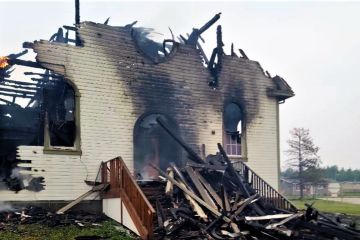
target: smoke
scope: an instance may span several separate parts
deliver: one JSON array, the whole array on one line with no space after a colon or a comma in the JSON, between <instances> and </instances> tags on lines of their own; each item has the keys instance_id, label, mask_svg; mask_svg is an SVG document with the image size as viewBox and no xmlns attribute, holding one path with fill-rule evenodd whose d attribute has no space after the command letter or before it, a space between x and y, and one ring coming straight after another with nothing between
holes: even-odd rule
<instances>
[{"instance_id":1,"label":"smoke","mask_svg":"<svg viewBox=\"0 0 360 240\"><path fill-rule=\"evenodd\" d=\"M20 170L22 169L18 168L16 168L12 169L12 171L10 177L13 178L20 178Z\"/></svg>"},{"instance_id":2,"label":"smoke","mask_svg":"<svg viewBox=\"0 0 360 240\"><path fill-rule=\"evenodd\" d=\"M0 213L3 212L7 212L16 210L10 205L10 204L0 201Z\"/></svg>"},{"instance_id":3,"label":"smoke","mask_svg":"<svg viewBox=\"0 0 360 240\"><path fill-rule=\"evenodd\" d=\"M11 185L10 189L14 190L17 192L21 190L26 189L30 191L33 191L38 192L44 190L45 183L43 177L34 177L30 174L25 174L20 172L20 171L25 169L23 168L17 167L19 168L14 168L11 173L10 178L11 181L8 183Z\"/></svg>"}]
</instances>

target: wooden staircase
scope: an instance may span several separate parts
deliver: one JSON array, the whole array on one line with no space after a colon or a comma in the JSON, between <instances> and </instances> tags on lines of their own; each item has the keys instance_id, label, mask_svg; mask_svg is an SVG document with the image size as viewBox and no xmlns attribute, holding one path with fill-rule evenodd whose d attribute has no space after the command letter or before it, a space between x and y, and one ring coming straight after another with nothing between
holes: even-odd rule
<instances>
[{"instance_id":1,"label":"wooden staircase","mask_svg":"<svg viewBox=\"0 0 360 240\"><path fill-rule=\"evenodd\" d=\"M115 199L120 198L120 202L121 206L120 210L121 218L123 218L123 210L122 205L124 205L129 215L139 234L142 239L152 239L153 233L153 220L155 212L154 208L152 206L132 176L121 157L118 157L102 163L101 170L102 183L109 183L109 190L102 195L102 199Z\"/></svg>"}]
</instances>

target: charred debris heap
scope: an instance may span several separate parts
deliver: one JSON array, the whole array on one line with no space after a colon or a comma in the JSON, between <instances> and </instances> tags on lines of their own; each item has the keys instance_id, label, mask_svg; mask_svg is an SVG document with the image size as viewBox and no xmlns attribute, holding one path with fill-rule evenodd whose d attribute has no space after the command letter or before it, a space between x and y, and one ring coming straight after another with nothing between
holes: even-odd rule
<instances>
[{"instance_id":1,"label":"charred debris heap","mask_svg":"<svg viewBox=\"0 0 360 240\"><path fill-rule=\"evenodd\" d=\"M198 155L180 138L174 134L164 121L158 118L159 125L175 139L184 149L188 154L188 160L184 167L179 167L172 162L166 172L155 166L164 181L138 181L143 191L156 210L156 215L154 221L154 239L161 239L305 239L360 239L360 231L356 230L354 223L350 221L322 213L313 206L308 204L305 211L299 210L290 202L259 177L248 167L241 162L240 168L235 168L220 143L218 146L219 152L215 155L209 155L204 159Z\"/></svg>"}]
</instances>

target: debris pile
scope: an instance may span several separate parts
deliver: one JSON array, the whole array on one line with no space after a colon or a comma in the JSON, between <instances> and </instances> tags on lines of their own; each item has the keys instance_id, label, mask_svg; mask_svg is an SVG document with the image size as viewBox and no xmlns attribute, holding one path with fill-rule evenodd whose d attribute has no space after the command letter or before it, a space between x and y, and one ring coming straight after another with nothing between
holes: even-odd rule
<instances>
[{"instance_id":1,"label":"debris pile","mask_svg":"<svg viewBox=\"0 0 360 240\"><path fill-rule=\"evenodd\" d=\"M10 209L0 212L0 230L10 227L14 227L20 224L42 224L50 227L59 226L71 225L86 226L96 226L98 223L107 219L106 215L97 215L79 211L69 212L65 214L58 214L50 212L43 208L34 206L30 206L25 208L17 210L15 209Z\"/></svg>"},{"instance_id":2,"label":"debris pile","mask_svg":"<svg viewBox=\"0 0 360 240\"><path fill-rule=\"evenodd\" d=\"M204 160L197 154L158 119L159 124L184 148L189 155L189 160L182 169L172 163L166 172L154 165L165 181L139 181L139 184L156 210L156 215L154 221L154 239L161 239L289 239L360 239L360 231L356 230L354 225L343 223L340 218L334 219L318 211L313 206L308 205L306 211L297 210L286 198L277 198L274 194L270 194L274 189L267 185L265 181L258 183L253 182L254 178L247 176L248 172L235 169L221 145L217 144L220 152L216 155L210 155ZM284 203L279 205L278 201L286 201L288 205ZM290 206L286 208L281 208L277 206Z\"/></svg>"}]
</instances>

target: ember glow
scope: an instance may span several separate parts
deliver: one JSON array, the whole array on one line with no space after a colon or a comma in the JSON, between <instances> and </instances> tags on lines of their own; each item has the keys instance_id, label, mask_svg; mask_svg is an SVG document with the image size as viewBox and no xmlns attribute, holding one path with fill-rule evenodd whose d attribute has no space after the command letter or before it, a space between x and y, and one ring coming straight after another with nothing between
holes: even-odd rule
<instances>
[{"instance_id":1,"label":"ember glow","mask_svg":"<svg viewBox=\"0 0 360 240\"><path fill-rule=\"evenodd\" d=\"M3 69L7 67L8 66L9 66L8 60L10 59L7 57L0 57L0 69Z\"/></svg>"}]
</instances>

